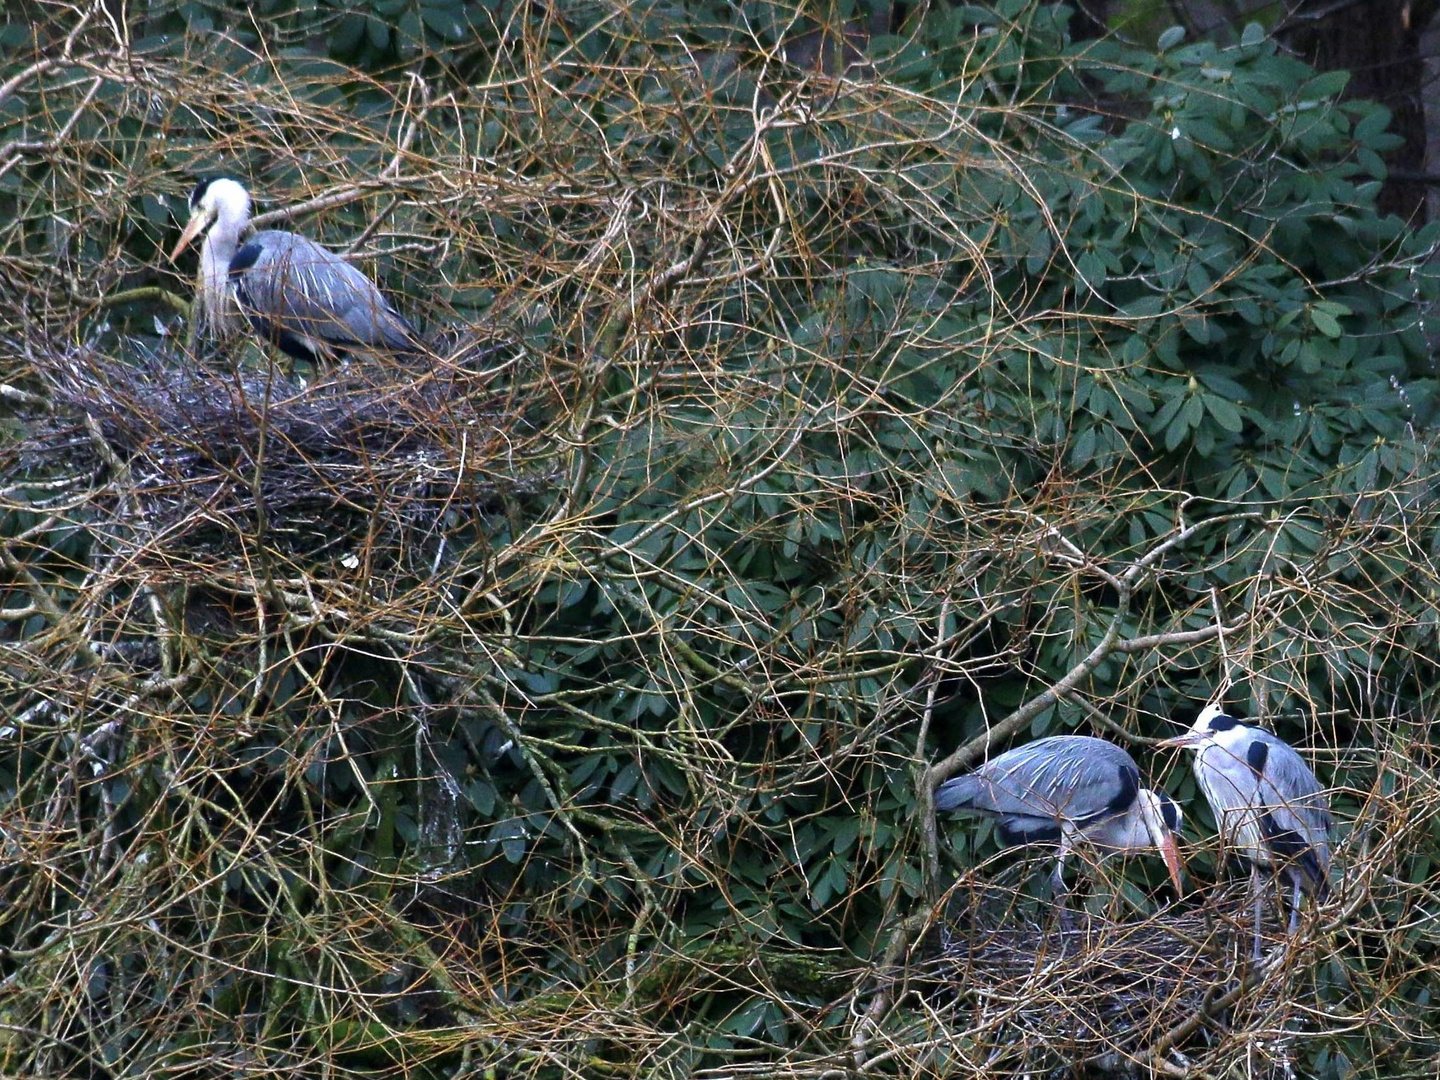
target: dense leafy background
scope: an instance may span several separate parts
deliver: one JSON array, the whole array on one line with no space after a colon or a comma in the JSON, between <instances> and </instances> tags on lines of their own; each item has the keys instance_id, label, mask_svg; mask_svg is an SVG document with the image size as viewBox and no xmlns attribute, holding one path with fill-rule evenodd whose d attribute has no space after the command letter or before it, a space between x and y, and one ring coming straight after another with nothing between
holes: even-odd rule
<instances>
[{"instance_id":1,"label":"dense leafy background","mask_svg":"<svg viewBox=\"0 0 1440 1080\"><path fill-rule=\"evenodd\" d=\"M3 497L0 789L0 1061L14 1075L504 1074L817 1075L866 1057L875 1073L975 1075L1055 1064L1047 1053L878 987L878 963L945 889L1001 875L986 837L926 836L928 786L996 745L1074 728L1126 740L1156 784L1193 797L1187 763L1145 748L1217 692L1305 748L1334 794L1346 880L1250 1026L1197 1034L1170 1066L1423 1076L1437 1061L1432 861L1440 846L1432 735L1437 617L1432 230L1376 213L1388 116L1249 32L1229 48L1162 34L1158 51L1067 39L1067 10L1019 2L924 9L895 30L821 48L811 13L784 5L375 3L369 5L161 4L121 35L102 15L43 5L7 22L0 110L0 380L13 387L4 445L18 448L62 358L98 354L190 366L177 310L189 287L164 260L195 173L245 177L268 209L309 208L292 226L353 252L422 325L474 327L516 345L486 390L511 404L483 465L529 479L515 494L459 507L421 536L331 525L342 558L274 546L250 519L190 548L148 529L123 470L66 471L64 455L9 455ZM1208 812L1191 803L1192 870L1204 888L1217 876ZM1152 866L1127 869L1136 904L1164 895ZM1268 1023L1311 1037L1254 1041Z\"/></svg>"}]
</instances>

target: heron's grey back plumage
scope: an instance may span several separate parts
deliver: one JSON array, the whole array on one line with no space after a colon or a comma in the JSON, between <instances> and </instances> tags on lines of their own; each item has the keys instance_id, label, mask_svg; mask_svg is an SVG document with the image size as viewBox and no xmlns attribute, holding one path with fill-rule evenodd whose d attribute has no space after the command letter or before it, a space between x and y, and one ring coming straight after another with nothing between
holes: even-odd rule
<instances>
[{"instance_id":1,"label":"heron's grey back plumage","mask_svg":"<svg viewBox=\"0 0 1440 1080\"><path fill-rule=\"evenodd\" d=\"M994 758L970 774L946 781L935 791L936 810L970 809L999 817L1002 828L1016 839L1042 839L1062 821L1083 824L1125 811L1134 802L1139 784L1139 769L1125 750L1105 740L1086 736L1066 735L1045 738L1014 748Z\"/></svg>"},{"instance_id":2,"label":"heron's grey back plumage","mask_svg":"<svg viewBox=\"0 0 1440 1080\"><path fill-rule=\"evenodd\" d=\"M318 344L340 349L359 348L407 352L417 349L415 331L362 272L336 254L299 234L267 229L253 235L232 259L229 271L239 305L259 334L277 342L289 353L296 344L314 353Z\"/></svg>"}]
</instances>

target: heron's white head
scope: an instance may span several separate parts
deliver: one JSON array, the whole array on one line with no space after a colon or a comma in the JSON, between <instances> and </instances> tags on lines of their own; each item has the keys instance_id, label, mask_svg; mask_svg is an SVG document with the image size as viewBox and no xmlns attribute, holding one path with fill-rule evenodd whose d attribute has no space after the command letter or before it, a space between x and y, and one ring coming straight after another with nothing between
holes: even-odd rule
<instances>
[{"instance_id":1,"label":"heron's white head","mask_svg":"<svg viewBox=\"0 0 1440 1080\"><path fill-rule=\"evenodd\" d=\"M1213 721L1226 715L1223 704L1217 702L1208 705L1201 711L1192 727L1192 732L1199 732L1210 733L1214 728Z\"/></svg>"},{"instance_id":2,"label":"heron's white head","mask_svg":"<svg viewBox=\"0 0 1440 1080\"><path fill-rule=\"evenodd\" d=\"M1182 865L1175 837L1181 829L1183 818L1180 808L1168 795L1143 788L1136 793L1140 815L1151 843L1160 853L1178 893L1184 895Z\"/></svg>"},{"instance_id":3,"label":"heron's white head","mask_svg":"<svg viewBox=\"0 0 1440 1080\"><path fill-rule=\"evenodd\" d=\"M189 199L190 218L180 238L170 255L172 262L195 239L215 228L236 240L250 219L251 203L249 194L239 182L229 178L199 180Z\"/></svg>"},{"instance_id":4,"label":"heron's white head","mask_svg":"<svg viewBox=\"0 0 1440 1080\"><path fill-rule=\"evenodd\" d=\"M1202 709L1192 727L1181 735L1160 741L1157 745L1180 747L1195 749L1215 739L1217 732L1235 726L1236 722L1226 715L1223 705L1217 702L1209 705ZM1229 721L1218 725L1216 721Z\"/></svg>"}]
</instances>

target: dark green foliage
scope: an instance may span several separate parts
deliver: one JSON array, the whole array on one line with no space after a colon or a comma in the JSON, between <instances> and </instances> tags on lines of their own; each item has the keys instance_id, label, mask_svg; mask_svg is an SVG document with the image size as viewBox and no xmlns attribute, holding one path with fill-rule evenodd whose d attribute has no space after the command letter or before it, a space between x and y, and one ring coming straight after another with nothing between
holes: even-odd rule
<instances>
[{"instance_id":1,"label":"dark green foliage","mask_svg":"<svg viewBox=\"0 0 1440 1080\"><path fill-rule=\"evenodd\" d=\"M856 1000L890 1005L866 1047L896 1046L887 1071L977 1074L998 1041L1011 1072L1057 1067L1056 1052L946 1014L944 1032L861 973L952 882L1032 890L1025 869L995 862L991 837L945 821L936 858L924 838L926 768L1072 675L1069 698L1015 714L1007 742L1073 729L1149 738L1220 690L1313 754L1343 824L1340 860L1369 896L1324 931L1294 995L1315 1012L1296 1070L1325 1077L1434 1063L1432 940L1416 927L1439 835L1429 775L1436 630L1432 227L1417 231L1374 211L1388 118L1251 33L1228 49L1162 34L1159 52L1067 40L1065 9L1015 2L918 10L896 36L870 36L848 82L781 62L819 22L784 5L538 7L378 0L365 5L156 6L134 43L159 75L142 82L97 32L0 108L0 142L77 117L54 155L24 151L0 178L3 377L42 399L56 392L74 339L129 357L172 315L145 288L180 288L163 260L189 173L234 171L277 207L329 195L324 214L285 223L339 246L364 233L366 266L423 323L473 326L517 343L482 386L505 406L501 431L479 434L463 409L413 415L457 494L421 504L374 455L374 499L302 524L264 506L264 447L237 455L232 487L164 474L152 440L97 451L80 417L72 444L34 446L40 410L16 404L0 510L3 662L0 827L16 837L0 923L7 1032L81 1014L48 1042L7 1035L7 1068L54 1075L102 1058L113 1072L231 1071L451 1075L460 1067L537 1076L689 1072L763 1059L809 1074L854 1064ZM1193 838L1214 836L1185 767L1135 741L1145 775L1186 803ZM1122 906L1154 911L1162 875L1139 859L1111 878ZM1245 1039L1200 1033L1184 1051L1218 1075L1244 1056ZM154 508L183 502L214 525L203 546L179 545ZM477 468L528 480L490 499L464 488ZM1201 888L1222 874L1212 845L1191 863ZM51 928L91 921L98 929L57 942ZM77 1005L76 970L105 985ZM294 536L327 536L311 560Z\"/></svg>"}]
</instances>

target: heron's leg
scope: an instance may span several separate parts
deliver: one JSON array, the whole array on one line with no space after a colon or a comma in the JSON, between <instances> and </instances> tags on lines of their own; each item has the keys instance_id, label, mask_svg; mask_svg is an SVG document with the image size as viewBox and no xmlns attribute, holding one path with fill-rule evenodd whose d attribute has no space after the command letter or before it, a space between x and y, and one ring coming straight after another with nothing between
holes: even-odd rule
<instances>
[{"instance_id":1,"label":"heron's leg","mask_svg":"<svg viewBox=\"0 0 1440 1080\"><path fill-rule=\"evenodd\" d=\"M1062 841L1060 846L1052 879L1052 901L1058 907L1061 931L1068 931L1074 928L1073 916L1068 907L1068 891L1064 877L1064 864L1069 851L1068 846Z\"/></svg>"},{"instance_id":2,"label":"heron's leg","mask_svg":"<svg viewBox=\"0 0 1440 1080\"><path fill-rule=\"evenodd\" d=\"M1253 958L1258 961L1261 957L1261 946L1262 910L1264 895L1263 885L1258 868L1252 864L1251 869L1251 886L1253 894Z\"/></svg>"},{"instance_id":3,"label":"heron's leg","mask_svg":"<svg viewBox=\"0 0 1440 1080\"><path fill-rule=\"evenodd\" d=\"M1298 915L1301 899L1301 886L1299 876L1295 875L1292 882L1292 901L1288 932L1292 936L1296 933L1298 926Z\"/></svg>"}]
</instances>

